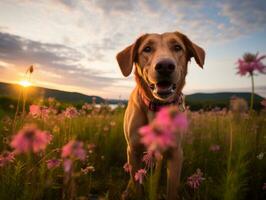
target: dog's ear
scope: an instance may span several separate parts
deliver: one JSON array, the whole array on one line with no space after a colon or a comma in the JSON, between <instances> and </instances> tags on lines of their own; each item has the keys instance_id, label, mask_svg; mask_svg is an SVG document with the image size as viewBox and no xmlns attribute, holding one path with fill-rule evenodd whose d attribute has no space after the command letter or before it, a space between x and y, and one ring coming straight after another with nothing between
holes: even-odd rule
<instances>
[{"instance_id":1,"label":"dog's ear","mask_svg":"<svg viewBox=\"0 0 266 200\"><path fill-rule=\"evenodd\" d=\"M132 71L133 65L136 59L137 55L137 50L141 40L142 39L144 35L140 37L136 40L136 42L127 47L123 50L117 54L116 58L117 60L122 73L125 77L129 76L129 75Z\"/></svg>"},{"instance_id":2,"label":"dog's ear","mask_svg":"<svg viewBox=\"0 0 266 200\"><path fill-rule=\"evenodd\" d=\"M191 41L187 36L183 35L184 41L188 51L188 59L190 60L191 57L194 57L197 64L198 64L202 69L204 64L205 58L205 53L204 49L199 46Z\"/></svg>"}]
</instances>

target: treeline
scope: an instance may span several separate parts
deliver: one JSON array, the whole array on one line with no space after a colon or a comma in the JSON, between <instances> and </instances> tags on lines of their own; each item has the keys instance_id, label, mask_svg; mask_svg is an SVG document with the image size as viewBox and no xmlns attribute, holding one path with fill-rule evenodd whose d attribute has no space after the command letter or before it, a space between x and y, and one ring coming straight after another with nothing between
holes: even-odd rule
<instances>
[{"instance_id":1,"label":"treeline","mask_svg":"<svg viewBox=\"0 0 266 200\"><path fill-rule=\"evenodd\" d=\"M186 106L188 106L190 110L195 111L202 110L200 109L207 110L217 110L225 108L229 109L230 107L230 100L196 100L186 99ZM4 113L11 113L11 114L15 112L18 105L21 109L23 103L22 98L19 102L18 99L4 96L0 97L0 115ZM71 105L75 106L77 108L81 108L84 103L92 103L83 101L72 103L68 103L55 100L59 103L59 107L58 105L59 110L63 109L62 110ZM47 98L45 99L39 99L31 100L33 99L28 99L25 104L26 110L28 110L30 104L36 104L49 105L48 101L49 99ZM258 111L262 109L263 107L260 101L256 100L254 104L254 109ZM127 101L123 101L123 104L126 105Z\"/></svg>"},{"instance_id":2,"label":"treeline","mask_svg":"<svg viewBox=\"0 0 266 200\"><path fill-rule=\"evenodd\" d=\"M203 101L196 101L186 100L186 105L189 106L190 110L194 111L201 110L199 109L207 110L220 109L225 108L229 109L230 107L230 101L226 100L222 100L210 101L211 100ZM254 110L260 111L259 110L263 109L263 106L262 106L260 101L255 101L254 104Z\"/></svg>"}]
</instances>

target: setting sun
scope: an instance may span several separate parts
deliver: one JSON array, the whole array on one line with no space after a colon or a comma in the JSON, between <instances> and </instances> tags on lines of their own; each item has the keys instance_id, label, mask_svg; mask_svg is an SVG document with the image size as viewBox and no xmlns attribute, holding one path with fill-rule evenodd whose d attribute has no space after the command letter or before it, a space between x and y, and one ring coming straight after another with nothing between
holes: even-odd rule
<instances>
[{"instance_id":1,"label":"setting sun","mask_svg":"<svg viewBox=\"0 0 266 200\"><path fill-rule=\"evenodd\" d=\"M28 87L32 85L31 82L30 82L27 80L22 80L19 82L19 86L20 85L24 87Z\"/></svg>"}]
</instances>

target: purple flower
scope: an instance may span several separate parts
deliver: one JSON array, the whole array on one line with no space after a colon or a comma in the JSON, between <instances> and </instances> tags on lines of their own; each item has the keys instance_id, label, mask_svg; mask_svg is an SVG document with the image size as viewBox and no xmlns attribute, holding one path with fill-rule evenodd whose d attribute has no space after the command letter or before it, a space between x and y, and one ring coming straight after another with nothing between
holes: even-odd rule
<instances>
[{"instance_id":1,"label":"purple flower","mask_svg":"<svg viewBox=\"0 0 266 200\"><path fill-rule=\"evenodd\" d=\"M2 167L9 163L14 161L15 159L14 154L15 153L6 151L1 154L0 155L0 167Z\"/></svg>"},{"instance_id":2,"label":"purple flower","mask_svg":"<svg viewBox=\"0 0 266 200\"><path fill-rule=\"evenodd\" d=\"M41 115L41 110L40 106L36 105L30 105L29 111L32 116L36 117Z\"/></svg>"},{"instance_id":3,"label":"purple flower","mask_svg":"<svg viewBox=\"0 0 266 200\"><path fill-rule=\"evenodd\" d=\"M95 168L92 166L87 166L86 168L82 168L81 171L84 175L85 174L91 173L95 171Z\"/></svg>"},{"instance_id":4,"label":"purple flower","mask_svg":"<svg viewBox=\"0 0 266 200\"><path fill-rule=\"evenodd\" d=\"M69 158L74 159L85 160L86 158L86 153L83 147L83 142L72 140L67 143L67 144L63 146L61 156L63 158Z\"/></svg>"},{"instance_id":5,"label":"purple flower","mask_svg":"<svg viewBox=\"0 0 266 200\"><path fill-rule=\"evenodd\" d=\"M210 146L209 150L213 152L217 152L220 151L220 146L216 144L214 144Z\"/></svg>"},{"instance_id":6,"label":"purple flower","mask_svg":"<svg viewBox=\"0 0 266 200\"><path fill-rule=\"evenodd\" d=\"M150 151L149 151L145 153L142 159L143 162L145 163L146 167L151 168L155 165L155 157L154 152Z\"/></svg>"},{"instance_id":7,"label":"purple flower","mask_svg":"<svg viewBox=\"0 0 266 200\"><path fill-rule=\"evenodd\" d=\"M51 114L56 114L57 112L57 110L51 107L48 108L43 106L34 105L30 105L29 111L30 109L29 114L31 115L35 118L40 117L44 119L47 119L50 113Z\"/></svg>"},{"instance_id":8,"label":"purple flower","mask_svg":"<svg viewBox=\"0 0 266 200\"><path fill-rule=\"evenodd\" d=\"M265 73L266 67L261 61L262 59L266 58L266 55L259 56L257 52L257 54L246 53L245 55L244 53L243 59L239 59L237 62L238 66L238 72L236 72L242 76L247 75L245 74L250 74L250 75L254 73L254 71L257 71L261 73Z\"/></svg>"},{"instance_id":9,"label":"purple flower","mask_svg":"<svg viewBox=\"0 0 266 200\"><path fill-rule=\"evenodd\" d=\"M187 179L187 183L189 186L191 188L195 190L199 188L202 181L206 179L203 176L203 174L200 169L197 169L196 172L197 173L195 173L189 177Z\"/></svg>"},{"instance_id":10,"label":"purple flower","mask_svg":"<svg viewBox=\"0 0 266 200\"><path fill-rule=\"evenodd\" d=\"M27 153L31 151L35 152L33 153L37 153L40 151L45 150L47 145L49 144L52 139L52 135L45 131L43 131L39 130L36 126L32 124L33 125L27 125L22 128L13 138L10 145L15 149L15 153Z\"/></svg>"},{"instance_id":11,"label":"purple flower","mask_svg":"<svg viewBox=\"0 0 266 200\"><path fill-rule=\"evenodd\" d=\"M67 108L66 109L63 113L65 117L70 118L72 118L78 116L79 114L76 108L72 106L71 106Z\"/></svg>"},{"instance_id":12,"label":"purple flower","mask_svg":"<svg viewBox=\"0 0 266 200\"><path fill-rule=\"evenodd\" d=\"M61 163L61 160L53 158L54 159L50 159L46 161L47 167L49 169L53 169L59 167Z\"/></svg>"},{"instance_id":13,"label":"purple flower","mask_svg":"<svg viewBox=\"0 0 266 200\"><path fill-rule=\"evenodd\" d=\"M148 151L152 151L156 154L163 152L170 148L175 147L176 147L178 134L182 133L187 129L188 123L187 119L185 114L181 113L178 112L178 108L174 106L168 106L170 107L165 107L160 110L151 124L144 126L139 129L139 132L141 136L141 142L147 147Z\"/></svg>"},{"instance_id":14,"label":"purple flower","mask_svg":"<svg viewBox=\"0 0 266 200\"><path fill-rule=\"evenodd\" d=\"M144 177L146 176L147 172L145 169L142 169L138 170L135 174L134 179L135 177L135 181L137 181L141 184L143 184Z\"/></svg>"},{"instance_id":15,"label":"purple flower","mask_svg":"<svg viewBox=\"0 0 266 200\"><path fill-rule=\"evenodd\" d=\"M74 161L76 160L80 160L84 161L86 158L86 152L83 147L83 142L72 140L67 143L67 144L62 147L61 157L63 158L63 163L64 171L68 173L69 172L71 171L73 164Z\"/></svg>"},{"instance_id":16,"label":"purple flower","mask_svg":"<svg viewBox=\"0 0 266 200\"><path fill-rule=\"evenodd\" d=\"M264 183L262 187L262 190L266 190L266 183Z\"/></svg>"},{"instance_id":17,"label":"purple flower","mask_svg":"<svg viewBox=\"0 0 266 200\"><path fill-rule=\"evenodd\" d=\"M92 104L84 103L82 107L83 110L89 111L93 109L93 108Z\"/></svg>"},{"instance_id":18,"label":"purple flower","mask_svg":"<svg viewBox=\"0 0 266 200\"><path fill-rule=\"evenodd\" d=\"M69 173L72 167L73 161L70 159L64 159L63 163L64 171L68 173L68 171Z\"/></svg>"},{"instance_id":19,"label":"purple flower","mask_svg":"<svg viewBox=\"0 0 266 200\"><path fill-rule=\"evenodd\" d=\"M132 170L132 166L128 163L125 163L123 167L124 171L128 173Z\"/></svg>"}]
</instances>

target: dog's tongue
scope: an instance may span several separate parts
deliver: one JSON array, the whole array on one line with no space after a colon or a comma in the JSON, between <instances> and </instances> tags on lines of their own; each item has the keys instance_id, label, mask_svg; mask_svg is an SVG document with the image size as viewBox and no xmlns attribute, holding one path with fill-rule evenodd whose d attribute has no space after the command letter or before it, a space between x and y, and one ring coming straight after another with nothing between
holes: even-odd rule
<instances>
[{"instance_id":1,"label":"dog's tongue","mask_svg":"<svg viewBox=\"0 0 266 200\"><path fill-rule=\"evenodd\" d=\"M163 82L158 82L156 85L157 92L159 93L163 93L168 92L172 89L172 84L171 83L166 81L161 81Z\"/></svg>"}]
</instances>

